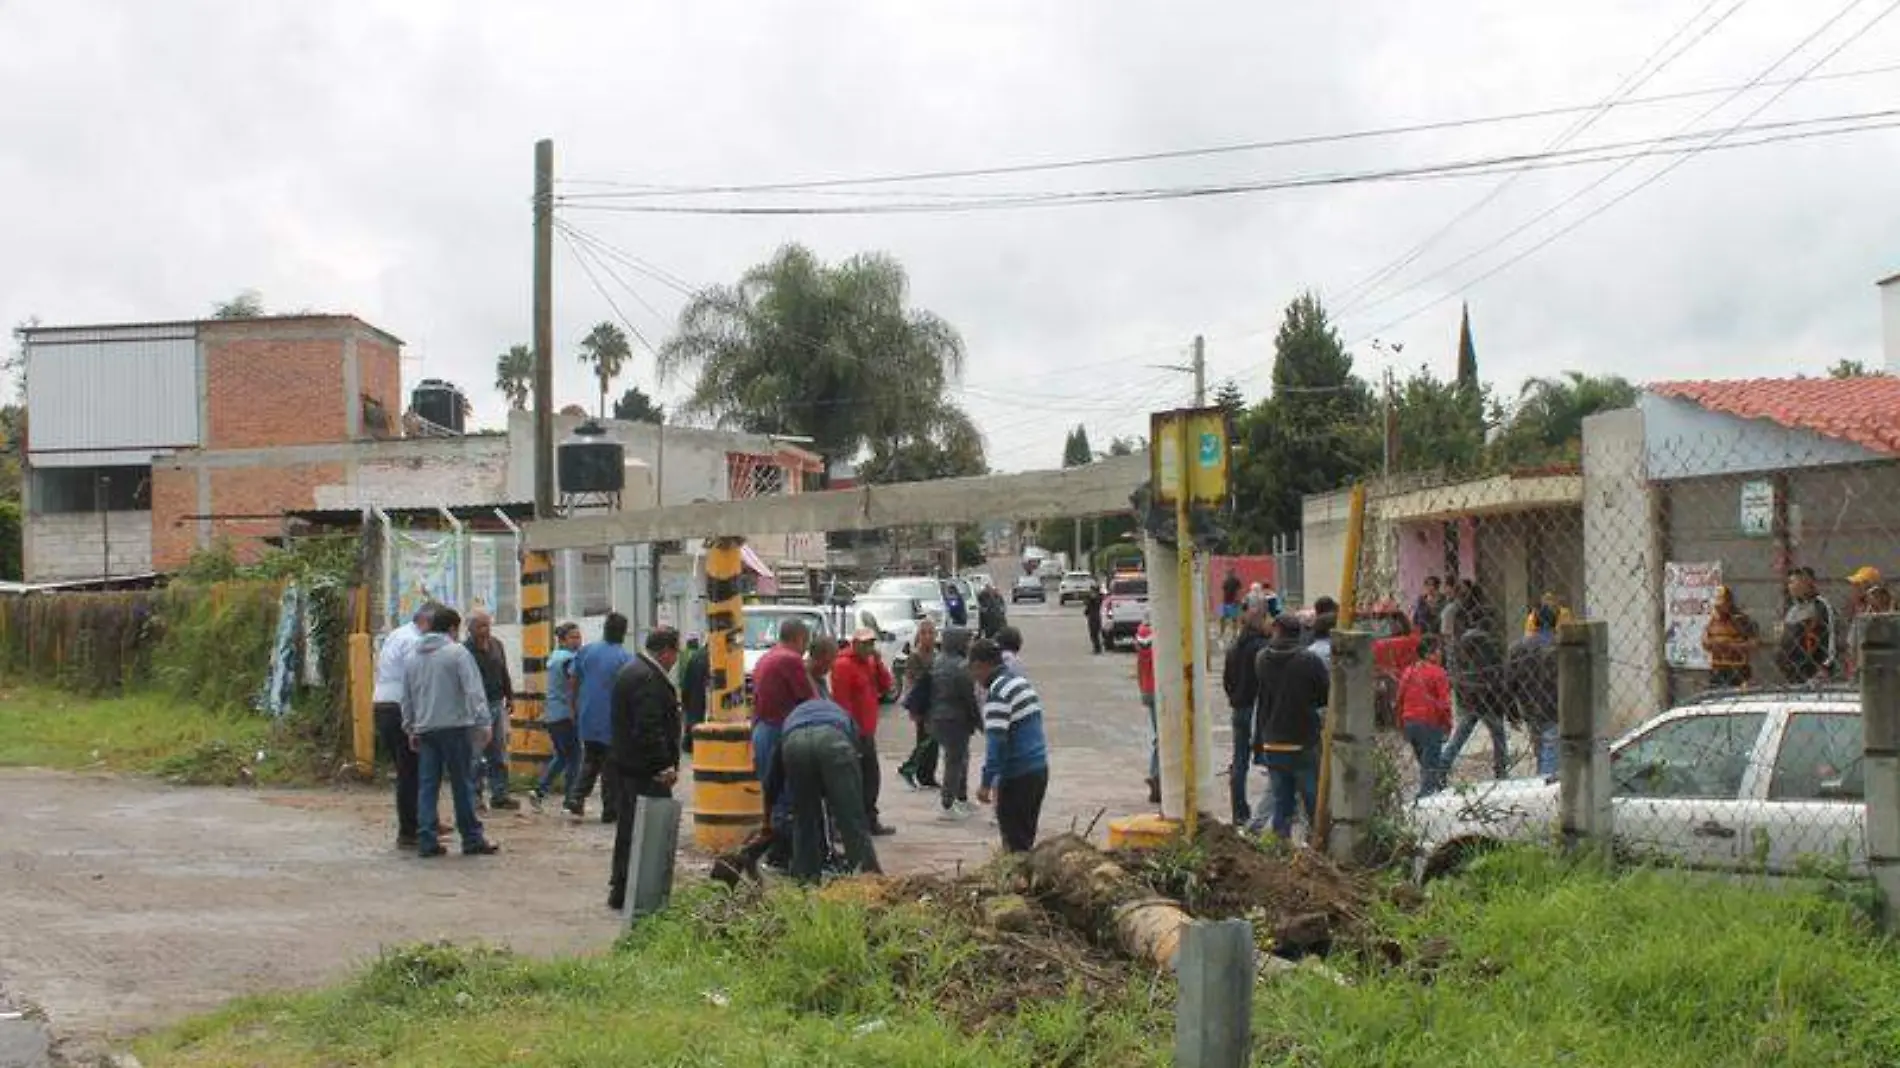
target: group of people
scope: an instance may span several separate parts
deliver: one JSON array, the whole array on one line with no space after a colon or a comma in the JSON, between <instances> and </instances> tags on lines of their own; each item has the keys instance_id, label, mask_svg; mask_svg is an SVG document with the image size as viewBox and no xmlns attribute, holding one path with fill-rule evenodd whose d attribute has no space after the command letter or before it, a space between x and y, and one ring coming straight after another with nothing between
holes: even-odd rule
<instances>
[{"instance_id":1,"label":"group of people","mask_svg":"<svg viewBox=\"0 0 1900 1068\"><path fill-rule=\"evenodd\" d=\"M1330 694L1331 635L1338 618L1338 604L1330 597L1316 598L1310 622L1281 610L1277 598L1269 598L1264 591L1241 602L1224 661L1222 683L1231 710L1234 742L1230 774L1230 799L1234 823L1257 834L1269 829L1282 838L1290 836L1296 814L1302 814L1310 827L1317 804L1321 734ZM1249 799L1248 776L1255 766L1262 768L1268 784L1257 807Z\"/></svg>"},{"instance_id":2,"label":"group of people","mask_svg":"<svg viewBox=\"0 0 1900 1068\"><path fill-rule=\"evenodd\" d=\"M1844 610L1848 624L1844 635L1838 630L1836 609L1820 595L1816 571L1802 565L1789 571L1785 581L1787 605L1775 646L1774 663L1785 682L1794 685L1855 677L1857 666L1855 659L1866 615L1894 612L1895 596L1877 568L1863 565L1845 578L1851 590ZM1716 590L1712 611L1701 642L1709 660L1709 687L1719 689L1748 687L1754 683L1753 655L1765 642L1760 626L1740 604L1732 588L1723 585Z\"/></svg>"}]
</instances>

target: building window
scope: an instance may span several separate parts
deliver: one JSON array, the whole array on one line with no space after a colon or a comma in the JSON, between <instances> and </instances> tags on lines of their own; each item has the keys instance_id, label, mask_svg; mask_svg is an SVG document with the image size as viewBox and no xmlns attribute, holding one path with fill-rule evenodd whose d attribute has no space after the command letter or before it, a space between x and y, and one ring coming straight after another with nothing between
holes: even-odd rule
<instances>
[{"instance_id":1,"label":"building window","mask_svg":"<svg viewBox=\"0 0 1900 1068\"><path fill-rule=\"evenodd\" d=\"M151 481L152 469L150 465L55 468L34 468L32 479L32 513L37 514L65 514L98 512L102 503L108 511L149 511L151 507Z\"/></svg>"}]
</instances>

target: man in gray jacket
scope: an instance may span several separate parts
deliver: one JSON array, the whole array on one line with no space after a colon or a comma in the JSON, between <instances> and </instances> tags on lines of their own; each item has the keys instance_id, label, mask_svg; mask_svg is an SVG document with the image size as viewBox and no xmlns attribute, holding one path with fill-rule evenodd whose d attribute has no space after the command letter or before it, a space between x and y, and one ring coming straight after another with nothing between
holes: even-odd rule
<instances>
[{"instance_id":1,"label":"man in gray jacket","mask_svg":"<svg viewBox=\"0 0 1900 1068\"><path fill-rule=\"evenodd\" d=\"M964 628L945 628L931 670L929 724L931 733L939 743L944 763L940 778L941 820L958 821L970 818L974 811L968 801L968 769L970 739L981 722L975 682L969 672L967 658L972 634Z\"/></svg>"},{"instance_id":2,"label":"man in gray jacket","mask_svg":"<svg viewBox=\"0 0 1900 1068\"><path fill-rule=\"evenodd\" d=\"M436 613L429 632L418 644L405 665L401 724L412 749L419 755L418 852L421 857L439 856L445 851L437 839L439 788L446 779L451 793L457 828L465 855L486 855L498 852L498 846L486 839L476 813L472 771L475 754L489 743L492 725L481 674L471 653L456 641L462 620L458 612L445 606Z\"/></svg>"}]
</instances>

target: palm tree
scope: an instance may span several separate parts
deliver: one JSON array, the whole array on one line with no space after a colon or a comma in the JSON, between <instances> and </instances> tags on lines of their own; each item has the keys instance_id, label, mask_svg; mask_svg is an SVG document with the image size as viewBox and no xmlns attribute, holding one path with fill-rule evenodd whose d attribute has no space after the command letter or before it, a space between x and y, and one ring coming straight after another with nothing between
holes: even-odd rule
<instances>
[{"instance_id":1,"label":"palm tree","mask_svg":"<svg viewBox=\"0 0 1900 1068\"><path fill-rule=\"evenodd\" d=\"M497 357L495 387L506 398L512 410L525 410L532 395L535 366L533 352L529 346L517 344Z\"/></svg>"},{"instance_id":2,"label":"palm tree","mask_svg":"<svg viewBox=\"0 0 1900 1068\"><path fill-rule=\"evenodd\" d=\"M930 312L907 307L908 283L902 267L887 254L863 254L829 266L795 243L747 271L735 285L702 290L681 312L676 333L657 353L662 378L693 371L696 380L683 406L684 413L709 416L721 425L754 432L806 435L827 460L852 456L869 443L897 440L937 417L950 382L963 370L964 350L960 336L947 322Z\"/></svg>"},{"instance_id":3,"label":"palm tree","mask_svg":"<svg viewBox=\"0 0 1900 1068\"><path fill-rule=\"evenodd\" d=\"M1577 371L1566 371L1561 378L1531 378L1520 389L1519 401L1496 445L1497 455L1503 462L1521 466L1575 458L1580 449L1583 419L1599 412L1630 407L1636 403L1639 389L1619 375L1593 375Z\"/></svg>"},{"instance_id":4,"label":"palm tree","mask_svg":"<svg viewBox=\"0 0 1900 1068\"><path fill-rule=\"evenodd\" d=\"M631 357L631 348L626 334L611 322L603 322L596 325L581 342L580 361L592 367L599 386L599 416L604 419L607 414L609 392L612 384Z\"/></svg>"}]
</instances>

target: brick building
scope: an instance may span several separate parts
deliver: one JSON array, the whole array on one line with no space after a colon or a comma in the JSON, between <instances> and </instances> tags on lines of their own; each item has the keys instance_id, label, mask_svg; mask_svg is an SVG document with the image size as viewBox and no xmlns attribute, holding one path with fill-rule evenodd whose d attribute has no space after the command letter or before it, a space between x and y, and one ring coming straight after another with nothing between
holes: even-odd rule
<instances>
[{"instance_id":1,"label":"brick building","mask_svg":"<svg viewBox=\"0 0 1900 1068\"><path fill-rule=\"evenodd\" d=\"M28 419L24 573L29 581L94 578L177 568L198 548L227 537L242 552L255 552L258 537L278 533L284 510L313 507L317 486L350 480L351 444L398 436L403 405L399 339L351 316L298 316L27 329L24 333Z\"/></svg>"}]
</instances>

